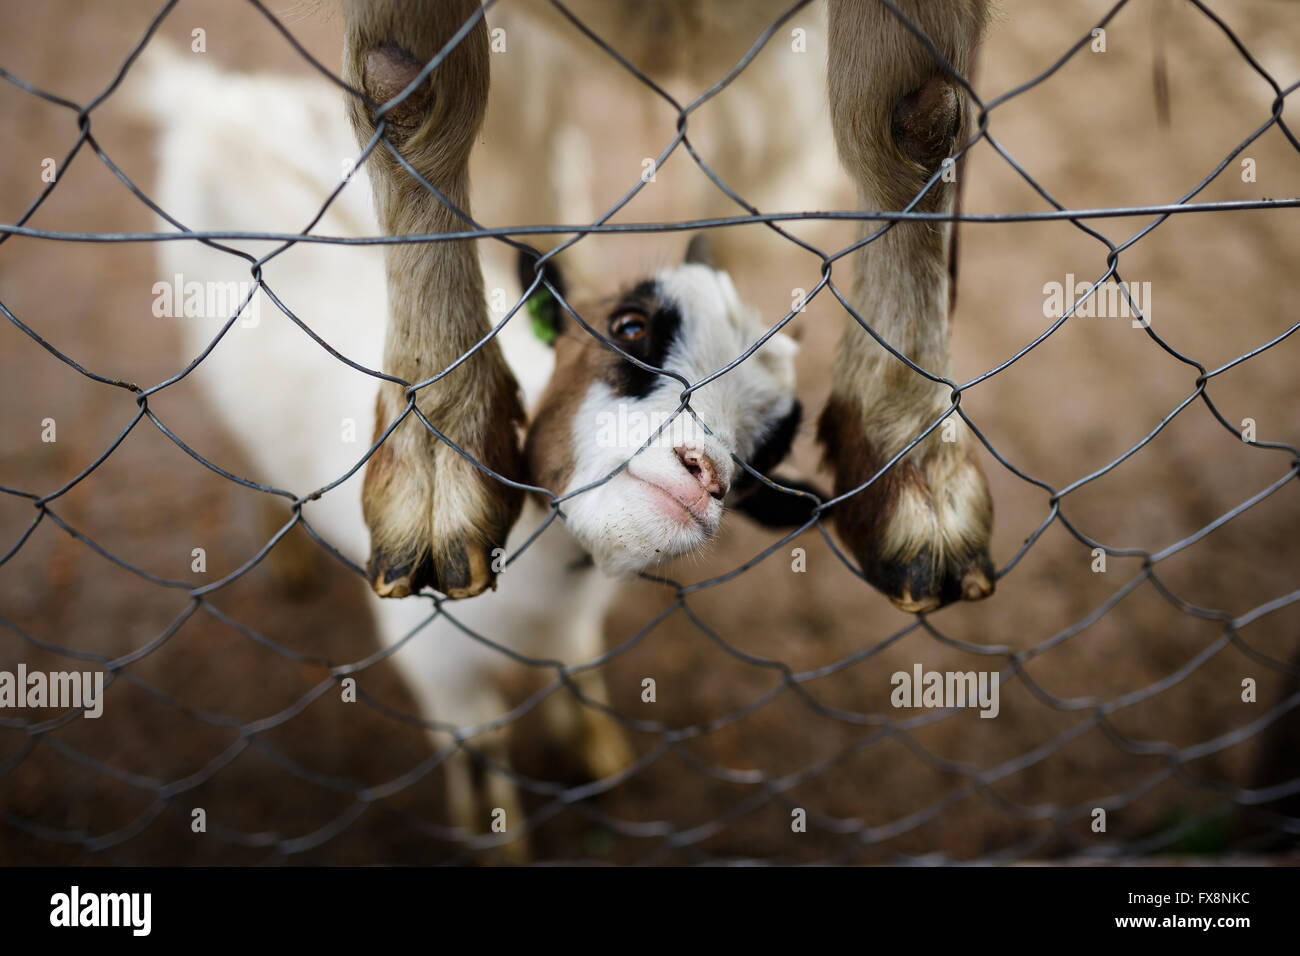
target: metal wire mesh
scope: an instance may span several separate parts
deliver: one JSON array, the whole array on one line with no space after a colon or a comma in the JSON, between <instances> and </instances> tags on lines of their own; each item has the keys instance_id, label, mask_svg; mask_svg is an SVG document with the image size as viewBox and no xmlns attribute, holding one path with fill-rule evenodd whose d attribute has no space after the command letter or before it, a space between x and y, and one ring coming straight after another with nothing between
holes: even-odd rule
<instances>
[{"instance_id":1,"label":"metal wire mesh","mask_svg":"<svg viewBox=\"0 0 1300 956\"><path fill-rule=\"evenodd\" d=\"M1300 83L1282 87L1206 4L1189 0L1276 94L1270 115L1193 188L1169 204L1071 210L1040 185L989 131L997 108L1049 80L1091 41L1083 34L1046 72L987 102L956 73L978 109L977 129L954 158L985 142L1051 207L1047 211L990 215L917 212L941 172L902 210L762 213L730 188L694 148L688 135L691 114L727 87L810 0L795 4L755 40L751 49L717 84L687 104L676 101L556 0L551 4L571 25L677 112L677 132L656 159L656 165L681 149L742 212L730 217L642 224L610 222L646 185L640 180L591 224L484 228L454 207L465 228L443 235L341 239L311 234L346 179L300 233L193 232L160 207L112 161L92 134L92 116L119 86L177 0L169 0L106 88L84 105L60 98L1 68L5 81L74 115L80 133L60 168L88 149L142 202L176 228L173 234L58 232L26 225L58 187L50 182L13 224L0 225L0 245L15 235L53 242L125 243L164 241L200 242L244 259L258 288L319 345L329 348L263 279L262 266L298 243L377 244L481 240L523 245L528 236L567 236L542 262L591 234L688 231L759 223L821 259L821 279L804 301L830 296L902 363L951 389L951 406L867 482L875 482L950 416L960 416L993 458L1015 478L1047 494L1047 514L1019 550L997 572L1008 576L1048 529L1058 524L1088 550L1141 559L1141 570L1077 623L1028 646L963 641L945 634L942 616L921 615L896 633L867 641L858 653L807 671L748 653L710 626L691 606L692 597L729 582L814 528L851 574L862 577L822 523L838 502L863 489L819 503L810 521L726 574L691 584L650 576L674 595L666 610L592 662L519 659L521 665L548 676L548 683L492 725L519 722L552 693L570 693L610 714L647 745L634 765L612 779L575 785L534 777L482 757L474 740L494 727L452 727L403 711L361 689L358 702L393 720L456 733L455 742L378 785L312 770L279 750L267 737L342 683L383 661L402 645L346 662L308 655L263 636L213 601L254 567L298 524L353 573L365 574L313 530L302 509L352 476L406 416L413 414L440 440L448 441L415 405L415 396L455 370L459 363L420 382L406 382L408 406L347 475L302 496L249 481L199 453L163 422L149 402L194 370L236 321L247 301L240 303L209 348L179 372L148 388L93 372L94 356L66 354L41 335L39 320L25 321L0 302L7 320L46 352L93 382L129 393L137 408L126 427L74 478L50 493L0 486L34 507L32 522L0 559L5 566L47 522L133 575L186 597L183 610L152 640L119 657L96 653L0 619L0 624L35 649L104 669L109 686L121 681L227 736L201 768L171 780L128 772L84 752L57 733L82 719L82 707L39 721L0 717L0 725L22 742L0 765L0 779L13 781L34 752L51 752L79 773L107 777L145 797L145 809L109 833L49 825L5 809L0 821L34 840L76 846L94 858L130 862L133 841L167 812L188 820L192 795L250 749L297 779L341 797L343 808L326 823L306 833L248 832L213 822L208 832L217 839L265 853L268 861L292 861L331 844L371 808L382 807L403 825L447 844L449 861L492 859L496 847L516 836L472 835L388 803L434 773L456 747L475 754L487 773L507 775L530 797L529 829L568 811L645 848L641 862L715 862L709 842L761 808L801 809L794 795L834 766L888 741L900 744L912 759L959 782L941 798L900 817L874 824L808 809L808 823L840 847L825 860L851 863L873 848L942 819L956 804L973 797L1023 826L1017 838L975 858L1002 861L1046 853L1119 858L1168 848L1228 810L1249 821L1251 835L1230 846L1246 850L1300 834L1300 821L1276 808L1300 791L1300 778L1255 788L1199 778L1189 764L1247 741L1280 722L1300 704L1296 667L1259 650L1240 633L1255 621L1300 601L1298 589L1239 614L1198 606L1165 585L1159 566L1286 487L1300 472L1300 451L1286 444L1253 440L1231 424L1209 396L1215 378L1286 341L1300 323L1213 369L1175 349L1149 324L1143 334L1169 357L1195 371L1192 389L1147 435L1108 464L1059 488L1024 472L1000 453L961 406L963 394L1015 364L1063 328L1084 301L1075 302L1039 336L999 364L966 382L947 381L915 365L863 322L831 276L835 264L904 221L1004 222L1066 221L1105 248L1105 268L1087 295L1114 279L1136 315L1142 315L1120 273L1121 256L1172 216L1299 206L1297 198L1197 203L1196 197L1265 132L1276 128L1299 153L1300 145L1282 117L1285 100ZM292 505L293 518L233 572L204 586L160 577L102 546L59 515L59 499L102 467L145 419L197 463L255 495L277 495ZM951 707L908 718L832 704L808 687L813 681L860 665L908 635L924 635L945 646L997 662L1004 685L1019 681L1045 709L1086 716L1046 744L982 766L941 756L918 741L917 733L958 713ZM1062 512L1062 500L1134 457L1192 405L1202 407L1233 436L1278 459L1281 475L1203 528L1158 551L1111 547L1086 535ZM736 711L686 726L635 718L584 696L573 675L609 664L673 614L687 619L702 638L741 664L779 675L779 684ZM1118 697L1061 697L1035 681L1026 664L1075 638L1138 588L1152 589L1184 615L1214 623L1219 633L1161 680ZM291 705L252 722L185 702L133 673L133 665L159 652L199 614L212 616L266 650L296 664L326 669L323 678ZM1244 726L1185 747L1126 734L1113 718L1182 682L1230 645L1262 666L1290 676L1292 691ZM818 720L862 730L848 746L790 772L743 770L701 758L688 744L744 720L786 695L796 699ZM1123 754L1155 759L1156 770L1101 799L1020 805L996 787L1095 730ZM702 824L630 819L606 812L600 800L671 755L701 777L736 785L744 791L731 808ZM1097 807L1120 812L1170 780L1206 798L1197 814L1141 835L1097 845L1078 830ZM820 250L786 230L783 223L820 219L880 222L879 230L839 250ZM347 90L259 0L249 4L324 77ZM378 130L357 163L384 149L440 201L449 204L389 143L381 110ZM1113 242L1089 223L1134 215L1151 220L1124 242ZM680 414L692 414L690 394L749 359L756 346L704 380L682 384ZM890 0L880 0L951 74L937 50ZM275 249L258 258L225 244L244 239L274 240ZM549 495L554 521L568 497L516 483L475 463L496 480ZM456 605L428 592L431 616L456 620ZM490 1L422 72L428 74L492 5ZM492 637L463 628L467 637L508 654ZM339 360L378 379L396 380L334 353ZM598 334L547 284L572 318L594 335ZM1128 3L1121 0L1095 26L1105 28ZM773 335L799 315L794 307L770 330ZM521 299L491 333L516 316ZM491 340L488 335L462 357L461 362ZM528 296L544 282L540 266Z\"/></svg>"}]
</instances>

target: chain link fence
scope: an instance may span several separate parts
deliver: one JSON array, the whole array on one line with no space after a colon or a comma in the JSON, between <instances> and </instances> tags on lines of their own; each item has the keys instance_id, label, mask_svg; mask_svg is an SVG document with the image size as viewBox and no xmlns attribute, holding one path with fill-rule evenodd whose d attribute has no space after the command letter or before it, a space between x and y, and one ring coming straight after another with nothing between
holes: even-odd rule
<instances>
[{"instance_id":1,"label":"chain link fence","mask_svg":"<svg viewBox=\"0 0 1300 956\"><path fill-rule=\"evenodd\" d=\"M1197 198L1268 133L1300 148L1282 113L1298 82L1280 83L1209 5L1187 1L1273 92L1271 111L1191 188L1170 202L1082 210L1057 199L994 135L1000 109L1055 78L1073 58L1088 55L1129 4L1119 1L1045 71L993 98L975 81L976 129L954 158L989 149L1050 208L1032 212L932 214L906 209L882 213L761 211L735 192L691 144L690 119L806 12L807 0L777 18L718 84L688 104L675 100L556 0L551 3L580 35L676 111L677 131L655 162L684 152L735 205L735 215L693 221L626 224L612 220L647 185L641 179L589 226L483 227L466 216L463 231L443 236L341 240L311 234L339 187L300 234L193 232L163 209L111 157L92 132L93 121L179 0L163 6L106 88L86 102L73 102L0 68L9 86L66 112L78 135L57 169L94 158L176 233L67 232L30 225L63 181L49 181L13 222L0 225L0 247L21 238L57 255L62 243L199 242L246 258L251 279L304 331L311 321L280 302L262 267L298 243L521 242L527 237L567 237L555 251L597 235L762 227L818 257L821 277L803 301L853 310L835 280L839 261L901 221L947 219L962 223L1067 223L1100 247L1101 273L1027 344L966 382L951 382L953 405L907 448L959 414L1020 496L1045 503L1037 525L1000 566L994 603L1017 600L1003 587L1048 532L1067 533L1084 556L1070 575L1088 575L1088 562L1129 561L1136 570L1068 626L1044 634L1031 617L1013 635L993 630L971 638L957 621L979 610L956 605L888 631L868 625L853 636L858 649L804 667L753 649L699 609L709 592L743 584L760 564L781 562L792 546L818 537L842 567L839 586L867 588L826 525L837 500L821 502L806 527L784 536L770 533L762 549L731 570L689 582L648 574L636 594L658 593L666 603L641 629L608 635L608 652L591 662L523 661L545 684L506 716L521 726L546 696L573 692L575 670L612 667L669 619L767 685L723 712L665 720L616 701L608 710L635 740L639 758L623 774L594 784L547 772L555 763L521 761L517 770L480 759L482 773L509 775L525 795L539 858L653 863L749 860L840 862L1123 858L1193 849L1218 855L1290 848L1300 830L1294 711L1300 700L1295 642L1252 640L1258 622L1284 620L1300 589L1234 610L1197 604L1197 596L1169 583L1163 569L1250 510L1271 509L1293 537L1300 450L1286 442L1260 440L1210 397L1219 377L1287 346L1296 323L1216 364L1184 353L1147 321L1129 348L1149 348L1152 374L1180 375L1189 391L1123 453L1063 484L1042 480L998 448L967 398L1050 341L1112 280L1138 320L1144 303L1120 272L1126 255L1172 218L1212 231L1222 217L1300 206L1287 198L1211 201ZM442 764L457 746L475 754L481 728L455 728L457 741L445 751L418 753L427 721L388 684L367 682L396 650L323 656L243 622L225 599L287 535L307 533L342 567L364 578L364 571L311 528L309 504L343 481L296 496L240 477L237 468L203 454L158 410L165 397L207 354L147 388L100 371L104 357L53 341L38 315L24 315L0 302L31 363L42 352L101 388L104 401L135 405L128 422L74 477L52 490L32 486L8 466L0 489L11 505L32 509L25 526L0 557L0 574L21 574L20 557L42 534L57 533L181 602L181 610L154 636L123 653L103 654L90 635L44 632L3 613L5 670L30 657L104 671L110 725L117 695L149 698L153 710L205 726L207 747L180 772L161 777L147 761L104 760L80 706L50 715L0 715L0 820L13 841L11 860L142 862L172 858L147 837L224 843L261 862L378 859L411 843L430 862L490 861L516 833L474 835L449 826L429 805ZM151 426L199 466L250 496L281 495L292 518L228 573L204 585L155 573L69 521L60 503ZM1240 446L1275 463L1276 476L1191 533L1152 550L1097 541L1066 509L1081 492L1148 448L1179 418L1208 415ZM1118 694L1063 693L1036 669L1139 591L1196 623L1196 640L1178 643L1159 676ZM826 689L828 678L879 668L904 641L920 654L966 655L997 669L1003 689L1020 689L997 720L963 724L955 751L926 734L970 714L952 706L910 715ZM220 695L189 699L170 682L142 677L150 658L177 662L186 634L206 618L221 624L243 644L310 677L309 689L251 719L222 707ZM358 679L357 707L369 710L367 734L406 731L406 748L377 776L346 762L324 770L275 737L290 727L310 738L322 733L317 702L334 698L348 678ZM1221 732L1175 742L1126 716L1170 707L1171 691L1208 673L1234 697L1243 693L1238 673L1275 676L1241 721L1223 720ZM1019 799L1012 790L1017 778L1036 778L1084 738L1102 745L1125 772L1069 785L1046 799ZM768 730L791 716L808 749L762 765L731 738L749 722ZM865 777L858 760L881 753L898 778L929 774L943 783L899 812L875 812L872 793L902 786L895 777ZM821 219L880 223L865 240L834 249L818 249L787 227ZM1271 779L1240 771L1229 780L1197 771L1206 760L1248 746ZM259 0L248 0L268 31L276 31L327 81L344 87ZM1033 745L993 746L1011 711L1014 720L1051 729ZM277 798L270 771L321 809L305 825ZM78 808L105 784L126 795L109 824ZM343 842L377 818L384 828L374 855ZM645 799L649 778L668 763L676 767L668 796ZM138 757L169 747L164 718L132 751ZM1103 223L1136 217L1145 223L1121 242L1102 234ZM456 618L456 605L426 591L430 617ZM255 238L276 243L259 259L226 244ZM680 693L706 695L708 681L677 676ZM1130 633L1134 654L1170 632ZM1097 819L1119 820L1141 806L1140 821L1098 830ZM365 151L392 149L381 127ZM198 806L207 808L204 836L191 827ZM231 806L258 806L246 827ZM801 315L793 305L773 325L781 329ZM1178 707L1228 709L1204 697ZM1295 553L1277 559L1294 582ZM42 599L77 603L77 590ZM974 842L956 830L985 828ZM262 770L235 771L255 757ZM353 738L350 754L374 744ZM494 634L469 634L493 648Z\"/></svg>"}]
</instances>

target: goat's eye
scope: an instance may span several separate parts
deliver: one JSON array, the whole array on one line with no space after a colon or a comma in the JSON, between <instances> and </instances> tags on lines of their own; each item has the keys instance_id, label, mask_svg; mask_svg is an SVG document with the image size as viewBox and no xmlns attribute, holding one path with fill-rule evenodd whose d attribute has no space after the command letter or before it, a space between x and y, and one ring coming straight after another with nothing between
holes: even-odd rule
<instances>
[{"instance_id":1,"label":"goat's eye","mask_svg":"<svg viewBox=\"0 0 1300 956\"><path fill-rule=\"evenodd\" d=\"M648 331L648 320L644 314L634 311L619 313L611 319L609 328L612 337L627 342L635 342L644 339Z\"/></svg>"}]
</instances>

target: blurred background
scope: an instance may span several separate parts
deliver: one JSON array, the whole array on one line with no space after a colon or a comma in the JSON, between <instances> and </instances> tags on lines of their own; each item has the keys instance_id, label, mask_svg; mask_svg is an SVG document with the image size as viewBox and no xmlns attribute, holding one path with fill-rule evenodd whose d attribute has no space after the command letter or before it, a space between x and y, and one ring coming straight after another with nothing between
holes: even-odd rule
<instances>
[{"instance_id":1,"label":"blurred background","mask_svg":"<svg viewBox=\"0 0 1300 956\"><path fill-rule=\"evenodd\" d=\"M795 862L1058 858L1089 854L1257 854L1293 847L1299 771L1297 711L1274 712L1299 687L1300 601L1254 618L1212 655L1228 621L1300 588L1300 498L1294 480L1155 567L1159 579L1137 582L1143 559L1112 556L1099 574L1091 550L1054 521L982 603L948 608L917 624L849 573L815 529L728 582L690 595L688 605L712 636L677 611L606 665L614 708L629 717L709 730L682 741L621 787L541 821L531 837L538 859L678 863L745 858ZM319 553L309 591L289 591L266 561L210 598L243 631L119 566L47 519L0 568L0 669L74 667L32 641L114 656L147 645L183 617L176 634L129 669L163 695L118 680L100 721L75 720L33 742L24 730L0 728L0 863L423 863L467 858L426 825L446 822L438 771L357 812L347 788L400 778L432 752L417 726L326 693L263 738L209 777L237 733L193 717L198 708L248 723L294 705L327 671L266 650L247 631L332 663L359 660L378 649L358 577ZM1107 27L1105 52L1084 48L1049 78L994 110L989 131L1044 189L1072 209L1177 202L1269 118L1275 93L1213 22L1189 3L1130 3ZM1002 458L1058 490L1121 457L1196 389L1197 372L1124 319L1076 317L1016 363L963 394L963 407ZM1272 340L1297 322L1298 212L1283 209L1174 215L1122 254L1122 276L1149 284L1151 328L1172 348L1212 370ZM200 467L146 420L54 509L65 523L112 553L155 575L209 583L245 563L269 538L255 494ZM150 312L159 271L150 244L69 244L13 235L0 244L0 303L50 343L96 374L150 387L188 364L176 323ZM1081 534L1114 548L1158 552L1203 528L1287 475L1293 456L1240 442L1195 400L1134 456L1062 500L1062 513ZM1104 274L1106 247L1068 222L964 224L952 348L959 382L1000 365L1046 330L1044 285ZM95 462L137 412L132 395L76 374L7 320L0 324L0 486L48 495ZM158 10L150 2L0 1L0 68L81 105L105 88ZM609 132L586 159L594 209L608 208L672 137L676 113L648 100L619 66L594 57L573 91L593 125ZM987 101L1041 74L1104 15L1110 3L1003 0L979 59L974 86ZM13 224L43 188L42 159L63 157L79 135L75 113L0 82L0 221ZM208 59L230 68L320 78L252 4L182 0L159 32L181 48L203 27ZM1253 419L1259 441L1300 444L1296 336L1212 379L1208 394L1231 425ZM1009 660L972 653L968 645L1015 648L1024 676L1005 681L997 720L964 712L900 733L884 722L918 716L889 707L893 671L1005 669ZM154 231L156 218L85 148L29 224L42 229L101 233ZM741 293L773 324L818 280L819 260L757 225L728 231L719 250ZM844 312L825 294L799 315L801 396L808 411L792 467L827 486L813 434ZM1211 5L1283 89L1300 78L1300 20L1291 2L1243 0ZM1300 195L1300 155L1275 127L1234 158L1196 201L1251 200ZM1003 568L1051 514L1050 495L980 451L996 506L993 559ZM250 467L189 381L154 396L149 405L189 446L238 475ZM977 145L963 173L967 213L1042 211L1047 204L987 143ZM148 193L154 178L156 131L112 97L92 115L101 148ZM575 268L627 277L680 256L685 236L584 238ZM732 516L716 550L667 570L686 584L728 572L759 554L778 537ZM273 0L269 9L316 58L337 72L343 23L336 13ZM513 763L527 777L574 784L582 778L529 713L516 724ZM628 641L674 601L672 589L641 580L631 586L608 621L609 646ZM806 54L780 30L752 68L796 54L823 71L825 31L812 7L789 24L807 29ZM662 189L628 204L618 222L740 212L717 195L702 206L665 203ZM803 194L797 181L780 194L788 209L853 208L852 189L831 177ZM387 662L364 671L364 691L398 713L415 705ZM33 519L31 500L0 493L0 554L18 543ZM779 669L749 664L728 650L825 673L752 706L783 683ZM791 230L828 250L853 241L852 224L802 223ZM1091 226L1118 244L1149 225L1151 216L1094 220ZM750 147L715 139L706 157L726 179ZM789 123L822 130L799 148L829 150L824 101ZM665 185L685 182L703 177L681 150L657 174ZM167 805L155 787L195 774L206 782ZM1100 725L1092 709L1054 700L1124 700ZM208 575L189 572L195 541L207 548ZM209 833L191 833L189 808L207 809ZM1095 806L1111 807L1105 834L1089 828ZM791 809L808 809L808 832L791 832ZM489 122L484 163L503 163ZM657 679L658 702L641 703L643 677ZM805 548L807 572L792 572L791 547ZM45 418L57 421L57 443L40 441ZM1246 678L1257 682L1256 702L1241 700ZM632 734L641 753L658 737ZM511 90L508 67L493 92Z\"/></svg>"}]
</instances>

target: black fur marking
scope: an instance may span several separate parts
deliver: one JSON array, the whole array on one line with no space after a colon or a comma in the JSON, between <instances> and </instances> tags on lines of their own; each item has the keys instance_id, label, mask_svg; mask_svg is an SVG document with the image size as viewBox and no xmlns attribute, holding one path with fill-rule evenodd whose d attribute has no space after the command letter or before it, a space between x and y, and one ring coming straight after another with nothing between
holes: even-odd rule
<instances>
[{"instance_id":1,"label":"black fur marking","mask_svg":"<svg viewBox=\"0 0 1300 956\"><path fill-rule=\"evenodd\" d=\"M766 475L789 454L802 419L802 404L796 400L792 405L791 410L771 427L746 461L756 472Z\"/></svg>"},{"instance_id":2,"label":"black fur marking","mask_svg":"<svg viewBox=\"0 0 1300 956\"><path fill-rule=\"evenodd\" d=\"M680 333L682 318L675 305L664 301L660 296L657 283L651 279L640 283L620 298L606 318L610 320L627 311L638 311L646 316L648 323L647 334L639 341L625 342L610 335L607 328L604 334L623 351L651 367L662 368L672 347ZM637 366L617 355L610 371L609 384L618 395L629 398L643 398L649 395L664 376Z\"/></svg>"},{"instance_id":3,"label":"black fur marking","mask_svg":"<svg viewBox=\"0 0 1300 956\"><path fill-rule=\"evenodd\" d=\"M735 509L765 527L785 528L802 526L811 518L816 502L768 486L742 469L733 484L735 496ZM802 405L796 400L789 411L772 425L746 461L749 466L761 474L771 477L771 473L789 453L802 419ZM794 480L772 477L782 486L814 494L824 501L828 496L814 486Z\"/></svg>"},{"instance_id":4,"label":"black fur marking","mask_svg":"<svg viewBox=\"0 0 1300 956\"><path fill-rule=\"evenodd\" d=\"M764 527L779 528L801 527L810 520L816 504L813 500L778 490L756 480L754 489L738 501L733 508ZM774 475L773 480L787 488L816 495L824 502L828 497L822 490L812 485Z\"/></svg>"}]
</instances>

